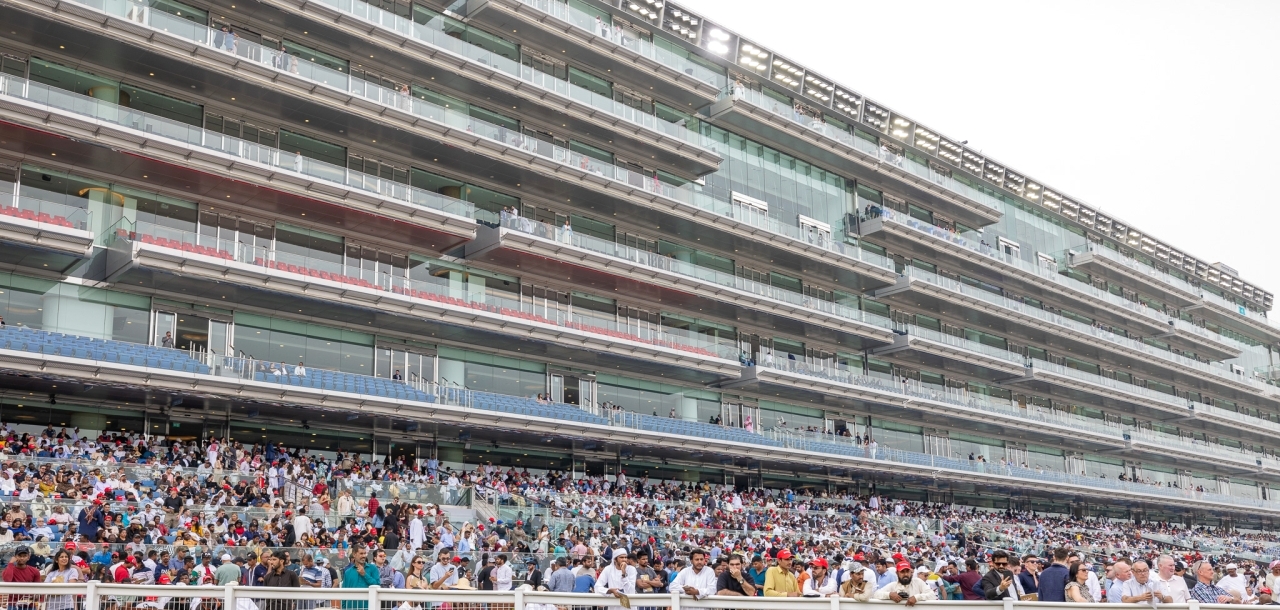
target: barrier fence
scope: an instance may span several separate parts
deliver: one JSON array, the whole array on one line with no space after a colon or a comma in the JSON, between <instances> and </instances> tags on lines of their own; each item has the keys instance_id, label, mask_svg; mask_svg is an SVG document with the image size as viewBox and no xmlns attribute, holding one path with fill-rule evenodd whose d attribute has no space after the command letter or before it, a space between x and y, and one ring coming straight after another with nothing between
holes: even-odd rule
<instances>
[{"instance_id":1,"label":"barrier fence","mask_svg":"<svg viewBox=\"0 0 1280 610\"><path fill-rule=\"evenodd\" d=\"M318 608L339 608L346 610L585 610L624 607L621 600L610 595L590 593L557 593L525 590L497 591L362 588L291 588L228 586L184 586L107 584L92 581L82 584L0 584L0 595L10 610L114 610L125 609L184 610L311 610ZM695 608L714 610L838 610L868 604L895 605L889 601L858 602L850 598L758 597L711 596L699 599L683 594L636 594L627 596L627 607L649 610ZM1105 608L1116 604L1084 604L1007 600L996 601L926 601L919 604L936 607L953 606L976 610L1035 610L1045 608ZM1187 604L1161 604L1160 608L1171 610L1208 610L1231 607L1223 604L1201 604L1193 600Z\"/></svg>"}]
</instances>

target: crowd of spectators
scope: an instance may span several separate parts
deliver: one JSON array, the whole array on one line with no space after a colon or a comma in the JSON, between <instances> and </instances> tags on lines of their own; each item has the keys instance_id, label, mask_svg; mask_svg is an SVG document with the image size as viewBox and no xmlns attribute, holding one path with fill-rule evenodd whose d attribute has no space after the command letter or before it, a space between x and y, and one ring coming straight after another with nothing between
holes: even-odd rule
<instances>
[{"instance_id":1,"label":"crowd of spectators","mask_svg":"<svg viewBox=\"0 0 1280 610\"><path fill-rule=\"evenodd\" d=\"M273 444L249 445L213 438L200 442L105 433L89 439L73 428L22 434L0 424L0 494L10 501L0 518L0 546L6 582L77 582L91 579L110 583L311 587L508 590L521 585L536 589L614 594L679 592L689 595L842 596L863 600L988 599L1037 595L1043 600L1142 602L1192 599L1268 604L1280 562L1265 563L1279 542L1273 534L973 508L886 498L871 487L859 495L754 489L626 476L592 477L482 465L457 471L434 460L368 459L342 451L327 455ZM476 492L481 517L454 520L448 505Z\"/></svg>"}]
</instances>

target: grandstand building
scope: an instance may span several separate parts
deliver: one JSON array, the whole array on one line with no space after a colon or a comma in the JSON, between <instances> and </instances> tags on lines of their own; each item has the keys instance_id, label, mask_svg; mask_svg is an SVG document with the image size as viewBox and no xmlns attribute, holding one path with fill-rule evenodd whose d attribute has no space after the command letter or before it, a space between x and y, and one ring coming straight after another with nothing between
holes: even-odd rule
<instances>
[{"instance_id":1,"label":"grandstand building","mask_svg":"<svg viewBox=\"0 0 1280 610\"><path fill-rule=\"evenodd\" d=\"M1280 389L1272 380L1280 329L1267 318L1273 294L1070 195L1069 185L1048 185L878 101L668 0L107 0L2 0L0 9L0 370L0 418L6 422L237 439L463 462L748 485L871 490L919 500L1215 524L1274 525L1280 517Z\"/></svg>"}]
</instances>

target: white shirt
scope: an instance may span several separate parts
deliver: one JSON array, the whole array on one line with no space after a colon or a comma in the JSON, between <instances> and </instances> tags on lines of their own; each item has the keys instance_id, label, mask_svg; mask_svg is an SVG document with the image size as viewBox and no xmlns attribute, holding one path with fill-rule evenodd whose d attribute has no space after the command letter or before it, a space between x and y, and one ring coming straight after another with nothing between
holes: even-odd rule
<instances>
[{"instance_id":1,"label":"white shirt","mask_svg":"<svg viewBox=\"0 0 1280 610\"><path fill-rule=\"evenodd\" d=\"M1145 602L1155 608L1162 601L1159 595L1164 593L1163 588L1157 579L1149 578L1146 584L1139 583L1136 577L1132 577L1128 580L1123 582L1121 586L1121 596L1135 597L1150 592L1155 595L1150 602Z\"/></svg>"},{"instance_id":2,"label":"white shirt","mask_svg":"<svg viewBox=\"0 0 1280 610\"><path fill-rule=\"evenodd\" d=\"M1095 572L1090 571L1087 578L1086 587L1089 591L1095 603L1101 603L1103 600L1104 594Z\"/></svg>"},{"instance_id":3,"label":"white shirt","mask_svg":"<svg viewBox=\"0 0 1280 610\"><path fill-rule=\"evenodd\" d=\"M411 544L411 549L416 551L423 546L425 539L425 533L423 524L420 518L416 517L410 521L409 533L409 537Z\"/></svg>"},{"instance_id":4,"label":"white shirt","mask_svg":"<svg viewBox=\"0 0 1280 610\"><path fill-rule=\"evenodd\" d=\"M494 579L494 590L499 591L507 591L512 589L513 571L511 567L505 563L491 571Z\"/></svg>"},{"instance_id":5,"label":"white shirt","mask_svg":"<svg viewBox=\"0 0 1280 610\"><path fill-rule=\"evenodd\" d=\"M1171 597L1174 604L1188 604L1191 598L1184 578L1176 575L1172 575L1169 580L1165 581L1157 574L1152 579L1159 581L1163 589L1163 593Z\"/></svg>"},{"instance_id":6,"label":"white shirt","mask_svg":"<svg viewBox=\"0 0 1280 610\"><path fill-rule=\"evenodd\" d=\"M1247 581L1243 574L1238 574L1233 577L1229 575L1223 577L1218 581L1217 586L1225 590L1229 593L1238 592L1242 599L1249 597Z\"/></svg>"},{"instance_id":7,"label":"white shirt","mask_svg":"<svg viewBox=\"0 0 1280 610\"><path fill-rule=\"evenodd\" d=\"M636 594L635 585L637 573L634 567L626 565L622 571L618 570L614 563L610 563L601 572L595 584L595 593L608 595L609 589L616 589L627 595L632 595ZM608 606L609 610L625 610L620 604L615 606Z\"/></svg>"},{"instance_id":8,"label":"white shirt","mask_svg":"<svg viewBox=\"0 0 1280 610\"><path fill-rule=\"evenodd\" d=\"M835 576L829 570L821 584L815 583L815 579L811 573L810 578L806 579L802 587L802 596L807 597L828 597L837 591L838 585L835 581Z\"/></svg>"},{"instance_id":9,"label":"white shirt","mask_svg":"<svg viewBox=\"0 0 1280 610\"><path fill-rule=\"evenodd\" d=\"M669 586L669 592L683 594L683 587L688 586L694 587L698 592L694 597L699 599L716 593L717 578L713 569L708 566L704 566L701 572L694 572L693 566L689 565L682 569L672 581Z\"/></svg>"},{"instance_id":10,"label":"white shirt","mask_svg":"<svg viewBox=\"0 0 1280 610\"><path fill-rule=\"evenodd\" d=\"M293 523L295 530L295 536L300 537L306 535L312 534L312 526L311 519L304 514L299 514L293 518Z\"/></svg>"}]
</instances>

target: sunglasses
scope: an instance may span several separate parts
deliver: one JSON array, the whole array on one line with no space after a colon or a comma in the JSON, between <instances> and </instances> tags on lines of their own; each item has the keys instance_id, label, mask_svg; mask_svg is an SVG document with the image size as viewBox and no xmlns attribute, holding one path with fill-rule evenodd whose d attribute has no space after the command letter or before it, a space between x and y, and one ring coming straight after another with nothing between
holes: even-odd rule
<instances>
[{"instance_id":1,"label":"sunglasses","mask_svg":"<svg viewBox=\"0 0 1280 610\"><path fill-rule=\"evenodd\" d=\"M994 567L1006 567L1010 564L1007 562L993 562Z\"/></svg>"}]
</instances>

